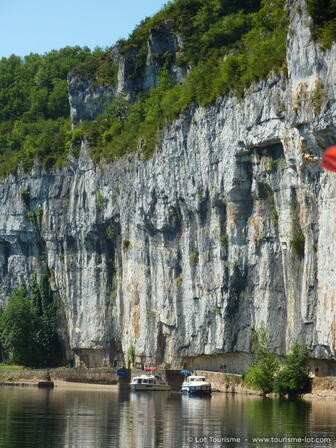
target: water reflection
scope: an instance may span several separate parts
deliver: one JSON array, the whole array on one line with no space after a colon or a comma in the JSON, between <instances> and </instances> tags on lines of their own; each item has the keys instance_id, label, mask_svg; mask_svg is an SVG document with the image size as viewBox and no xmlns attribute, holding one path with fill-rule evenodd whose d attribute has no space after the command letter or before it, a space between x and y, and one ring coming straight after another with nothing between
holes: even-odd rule
<instances>
[{"instance_id":1,"label":"water reflection","mask_svg":"<svg viewBox=\"0 0 336 448\"><path fill-rule=\"evenodd\" d=\"M249 434L255 437L259 436L268 437L266 436L291 437L299 437L304 436L308 425L311 406L311 402L299 401L296 402L283 399L273 399L266 398L259 400L249 400L244 407L244 411L249 430Z\"/></svg>"},{"instance_id":2,"label":"water reflection","mask_svg":"<svg viewBox=\"0 0 336 448\"><path fill-rule=\"evenodd\" d=\"M119 393L115 389L91 390L66 389L42 390L28 388L0 387L0 448L26 448L64 447L68 448L105 447L138 448L181 447L262 446L252 442L252 437L329 437L335 440L336 430L336 405L334 401L290 402L285 400L277 400L220 394L215 394L210 398L191 398L175 393L164 392L142 393ZM231 438L239 439L241 443L229 443L219 442ZM301 444L297 446L329 446L325 444ZM296 444L277 443L278 447L296 446Z\"/></svg>"}]
</instances>

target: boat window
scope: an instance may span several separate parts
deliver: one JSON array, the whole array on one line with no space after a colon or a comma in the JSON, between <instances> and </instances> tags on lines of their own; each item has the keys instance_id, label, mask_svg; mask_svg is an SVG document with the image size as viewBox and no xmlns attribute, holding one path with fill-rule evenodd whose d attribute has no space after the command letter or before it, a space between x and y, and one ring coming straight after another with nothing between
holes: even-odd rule
<instances>
[{"instance_id":1,"label":"boat window","mask_svg":"<svg viewBox=\"0 0 336 448\"><path fill-rule=\"evenodd\" d=\"M137 379L136 382L137 384L141 384L141 380L139 379Z\"/></svg>"},{"instance_id":2,"label":"boat window","mask_svg":"<svg viewBox=\"0 0 336 448\"><path fill-rule=\"evenodd\" d=\"M147 378L146 380L145 378L143 381L144 384L147 384L148 382Z\"/></svg>"}]
</instances>

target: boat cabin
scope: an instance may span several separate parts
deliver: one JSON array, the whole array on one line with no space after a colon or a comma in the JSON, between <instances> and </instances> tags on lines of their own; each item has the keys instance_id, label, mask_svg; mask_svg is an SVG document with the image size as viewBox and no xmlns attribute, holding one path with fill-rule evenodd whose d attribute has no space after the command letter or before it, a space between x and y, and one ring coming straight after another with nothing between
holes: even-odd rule
<instances>
[{"instance_id":1,"label":"boat cabin","mask_svg":"<svg viewBox=\"0 0 336 448\"><path fill-rule=\"evenodd\" d=\"M143 376L135 377L133 378L132 383L135 384L156 384L159 382L164 382L164 380L159 376L154 375L156 376L141 375Z\"/></svg>"},{"instance_id":2,"label":"boat cabin","mask_svg":"<svg viewBox=\"0 0 336 448\"><path fill-rule=\"evenodd\" d=\"M207 379L203 376L190 376L186 378L186 381L189 382L205 382L206 380Z\"/></svg>"}]
</instances>

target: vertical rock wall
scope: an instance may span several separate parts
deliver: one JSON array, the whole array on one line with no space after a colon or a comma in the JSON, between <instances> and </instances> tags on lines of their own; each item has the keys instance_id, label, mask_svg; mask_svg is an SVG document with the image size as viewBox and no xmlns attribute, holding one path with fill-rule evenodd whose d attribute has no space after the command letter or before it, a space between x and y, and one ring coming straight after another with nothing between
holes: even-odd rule
<instances>
[{"instance_id":1,"label":"vertical rock wall","mask_svg":"<svg viewBox=\"0 0 336 448\"><path fill-rule=\"evenodd\" d=\"M296 341L307 344L312 358L331 360L335 357L336 322L335 317L336 278L334 274L336 247L336 184L334 174L321 171L319 158L326 147L336 142L335 115L335 47L323 53L311 39L308 16L303 2L291 6L292 15L288 43L288 79L273 77L251 88L242 101L230 96L220 99L210 108L189 108L165 131L162 148L148 161L142 162L135 153L107 166L97 167L89 160L87 143L83 142L79 160L71 160L67 168L46 173L36 166L30 175L19 173L0 183L0 264L1 300L5 301L11 289L28 280L32 272L42 272L47 264L53 275L53 287L64 304L69 345L77 361L90 366L124 362L134 347L138 362L153 362L174 368L184 366L219 368L238 372L244 370L248 363L253 329L264 324L269 331L272 347L281 355ZM79 121L89 113L82 101L91 86L70 84L72 114ZM34 211L41 205L43 212L40 228L34 228L27 217L28 211ZM91 109L95 115L105 98L97 90ZM152 86L156 75L151 67L146 81ZM22 189L29 192L29 203L22 199ZM152 52L156 52L154 34L150 42ZM116 90L121 90L122 66Z\"/></svg>"}]
</instances>

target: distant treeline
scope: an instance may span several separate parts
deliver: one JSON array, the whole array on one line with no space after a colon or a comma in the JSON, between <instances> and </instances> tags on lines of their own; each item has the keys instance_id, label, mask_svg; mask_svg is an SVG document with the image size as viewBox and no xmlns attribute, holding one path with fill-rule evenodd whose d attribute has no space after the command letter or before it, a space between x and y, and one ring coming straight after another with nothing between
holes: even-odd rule
<instances>
[{"instance_id":1,"label":"distant treeline","mask_svg":"<svg viewBox=\"0 0 336 448\"><path fill-rule=\"evenodd\" d=\"M231 92L239 97L243 96L245 89L253 83L275 73L286 71L286 42L288 15L284 0L176 0L167 3L158 14L141 22L127 39L118 41L119 52L124 55L134 52L135 60L129 76L136 81L143 77L147 53L147 41L150 30L168 27L171 33L180 35L183 45L177 56L170 54L157 55L159 64L162 68L159 85L150 92L138 91L134 102L130 105L122 95L106 106L106 112L92 122L82 123L71 131L66 76L71 71L97 84L111 85L116 82L117 67L110 50L97 49L92 52L87 48L69 47L43 55L31 54L22 59L14 56L0 60L0 175L5 175L15 170L20 163L26 171L31 168L33 160L38 159L45 168L66 164L69 145L75 147L82 138L87 137L90 143L94 160L110 161L138 148L145 157L150 157L160 140L162 127L192 104L204 106L210 105L220 96ZM309 10L314 20L314 34L327 45L335 38L335 0L307 0ZM189 72L183 84L178 84L168 75L171 63L187 68Z\"/></svg>"},{"instance_id":2,"label":"distant treeline","mask_svg":"<svg viewBox=\"0 0 336 448\"><path fill-rule=\"evenodd\" d=\"M22 59L14 55L0 60L0 174L4 175L15 170L20 162L26 170L30 168L33 160L37 158L46 166L62 163L66 160L66 149L67 133L70 129L70 116L67 86L67 74L82 62L93 56L89 48L71 47L43 55L31 54ZM96 56L103 52L98 50Z\"/></svg>"}]
</instances>

